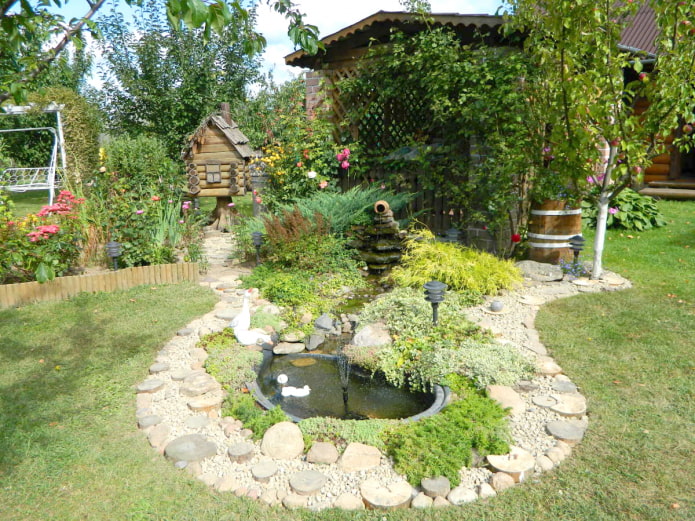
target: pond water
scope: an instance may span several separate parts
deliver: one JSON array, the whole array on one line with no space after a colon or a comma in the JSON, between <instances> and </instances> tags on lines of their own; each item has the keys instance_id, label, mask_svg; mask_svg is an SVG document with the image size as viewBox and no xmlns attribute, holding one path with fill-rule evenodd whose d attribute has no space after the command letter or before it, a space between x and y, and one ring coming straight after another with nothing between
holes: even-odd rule
<instances>
[{"instance_id":1,"label":"pond water","mask_svg":"<svg viewBox=\"0 0 695 521\"><path fill-rule=\"evenodd\" d=\"M258 388L267 401L273 406L278 405L295 420L318 416L325 416L346 419L399 419L412 417L429 410L438 398L438 392L427 393L415 392L390 386L383 376L374 375L356 366L351 367L347 389L347 402L345 400L336 356L318 354L274 355L268 353L259 372L257 383ZM305 397L282 396L281 392L282 386L277 381L279 374L285 374L288 378L286 385L298 388L308 385L312 391Z\"/></svg>"}]
</instances>

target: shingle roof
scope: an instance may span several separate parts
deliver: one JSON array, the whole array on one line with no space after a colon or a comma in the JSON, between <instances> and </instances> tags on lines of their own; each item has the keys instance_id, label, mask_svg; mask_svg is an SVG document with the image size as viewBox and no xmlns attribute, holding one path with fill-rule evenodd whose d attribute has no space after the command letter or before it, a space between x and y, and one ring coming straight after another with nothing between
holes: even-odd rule
<instances>
[{"instance_id":1,"label":"shingle roof","mask_svg":"<svg viewBox=\"0 0 695 521\"><path fill-rule=\"evenodd\" d=\"M205 134L209 125L213 124L220 130L229 142L239 153L245 159L255 156L254 150L248 144L249 140L241 131L236 123L233 121L229 124L220 114L212 114L204 119L196 130L191 136L185 146L182 152L182 158L187 158L190 154L194 143L202 138Z\"/></svg>"},{"instance_id":2,"label":"shingle roof","mask_svg":"<svg viewBox=\"0 0 695 521\"><path fill-rule=\"evenodd\" d=\"M637 50L646 52L652 55L657 54L657 49L655 41L659 33L658 27L656 24L654 11L649 6L649 2L646 2L638 11L633 20L623 32L621 40L621 45L631 50Z\"/></svg>"}]
</instances>

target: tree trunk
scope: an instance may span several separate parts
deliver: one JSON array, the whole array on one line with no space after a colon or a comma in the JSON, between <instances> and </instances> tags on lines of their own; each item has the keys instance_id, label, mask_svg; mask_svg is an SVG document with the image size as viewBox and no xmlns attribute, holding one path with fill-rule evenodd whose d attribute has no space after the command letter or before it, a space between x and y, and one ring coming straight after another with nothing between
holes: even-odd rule
<instances>
[{"instance_id":1,"label":"tree trunk","mask_svg":"<svg viewBox=\"0 0 695 521\"><path fill-rule=\"evenodd\" d=\"M596 232L594 244L594 256L591 277L594 280L598 280L602 274L602 256L604 247L608 212L609 198L607 193L603 192L599 195L598 208L598 213L596 227Z\"/></svg>"},{"instance_id":2,"label":"tree trunk","mask_svg":"<svg viewBox=\"0 0 695 521\"><path fill-rule=\"evenodd\" d=\"M231 225L233 224L238 213L235 207L231 206L232 202L232 198L228 196L226 197L216 197L216 206L211 215L212 225L217 230L221 229L223 230L230 231Z\"/></svg>"}]
</instances>

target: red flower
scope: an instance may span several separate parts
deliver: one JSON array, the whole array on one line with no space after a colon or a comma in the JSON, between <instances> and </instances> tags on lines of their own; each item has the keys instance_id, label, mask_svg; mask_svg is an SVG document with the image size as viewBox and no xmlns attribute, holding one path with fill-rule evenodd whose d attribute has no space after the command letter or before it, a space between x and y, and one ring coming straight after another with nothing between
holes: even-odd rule
<instances>
[{"instance_id":1,"label":"red flower","mask_svg":"<svg viewBox=\"0 0 695 521\"><path fill-rule=\"evenodd\" d=\"M161 198L160 197L155 195L156 196L152 196L151 199L153 201L159 201Z\"/></svg>"},{"instance_id":2,"label":"red flower","mask_svg":"<svg viewBox=\"0 0 695 521\"><path fill-rule=\"evenodd\" d=\"M513 234L512 233L511 240L514 243L519 243L521 240L521 235L517 233Z\"/></svg>"}]
</instances>

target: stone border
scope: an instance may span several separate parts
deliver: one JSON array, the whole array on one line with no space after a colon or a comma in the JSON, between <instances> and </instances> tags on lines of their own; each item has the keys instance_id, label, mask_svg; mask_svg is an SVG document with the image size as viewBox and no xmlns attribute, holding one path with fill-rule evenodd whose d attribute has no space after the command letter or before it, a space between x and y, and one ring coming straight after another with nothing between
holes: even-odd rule
<instances>
[{"instance_id":1,"label":"stone border","mask_svg":"<svg viewBox=\"0 0 695 521\"><path fill-rule=\"evenodd\" d=\"M160 352L149 372L154 375L137 386L137 417L139 426L153 447L172 461L218 491L259 499L269 505L282 505L288 508L304 507L314 510L335 507L349 510L365 508L423 508L463 504L500 493L534 474L551 470L571 454L572 446L580 442L588 425L585 399L537 340L537 334L526 318L523 348L536 357L540 376L531 382L518 382L516 390L492 385L488 390L493 397L511 409L510 422L517 443L525 444L524 438L517 439L518 415L533 409L540 414L544 428L536 435L544 438L537 456L516 445L509 454L487 457L488 468L461 468L462 484L452 490L444 477L427 478L415 489L394 471L386 458L373 447L351 443L340 457L332 444L318 443L304 457L302 449L286 458L271 456L271 439L274 435L281 450L286 450L292 438L303 446L299 429L291 422L284 422L296 430L292 435L267 432L260 444L246 441L251 433L241 428L240 422L231 418L220 418L220 408L224 395L219 386L202 368L206 353L196 347L198 337L225 327L229 317L228 305L241 307L241 298L232 296L234 284L219 285L219 279L207 281L227 303L221 302L217 310L190 324ZM545 301L582 292L623 289L630 286L628 281L611 274L603 281L576 283L549 275L525 272L527 289L551 281ZM539 306L523 302L516 292L502 294L506 305L516 305L535 310L529 315L532 321ZM508 315L492 316L484 312L485 304L469 310L474 320L487 315L489 320L508 321Z\"/></svg>"}]
</instances>

